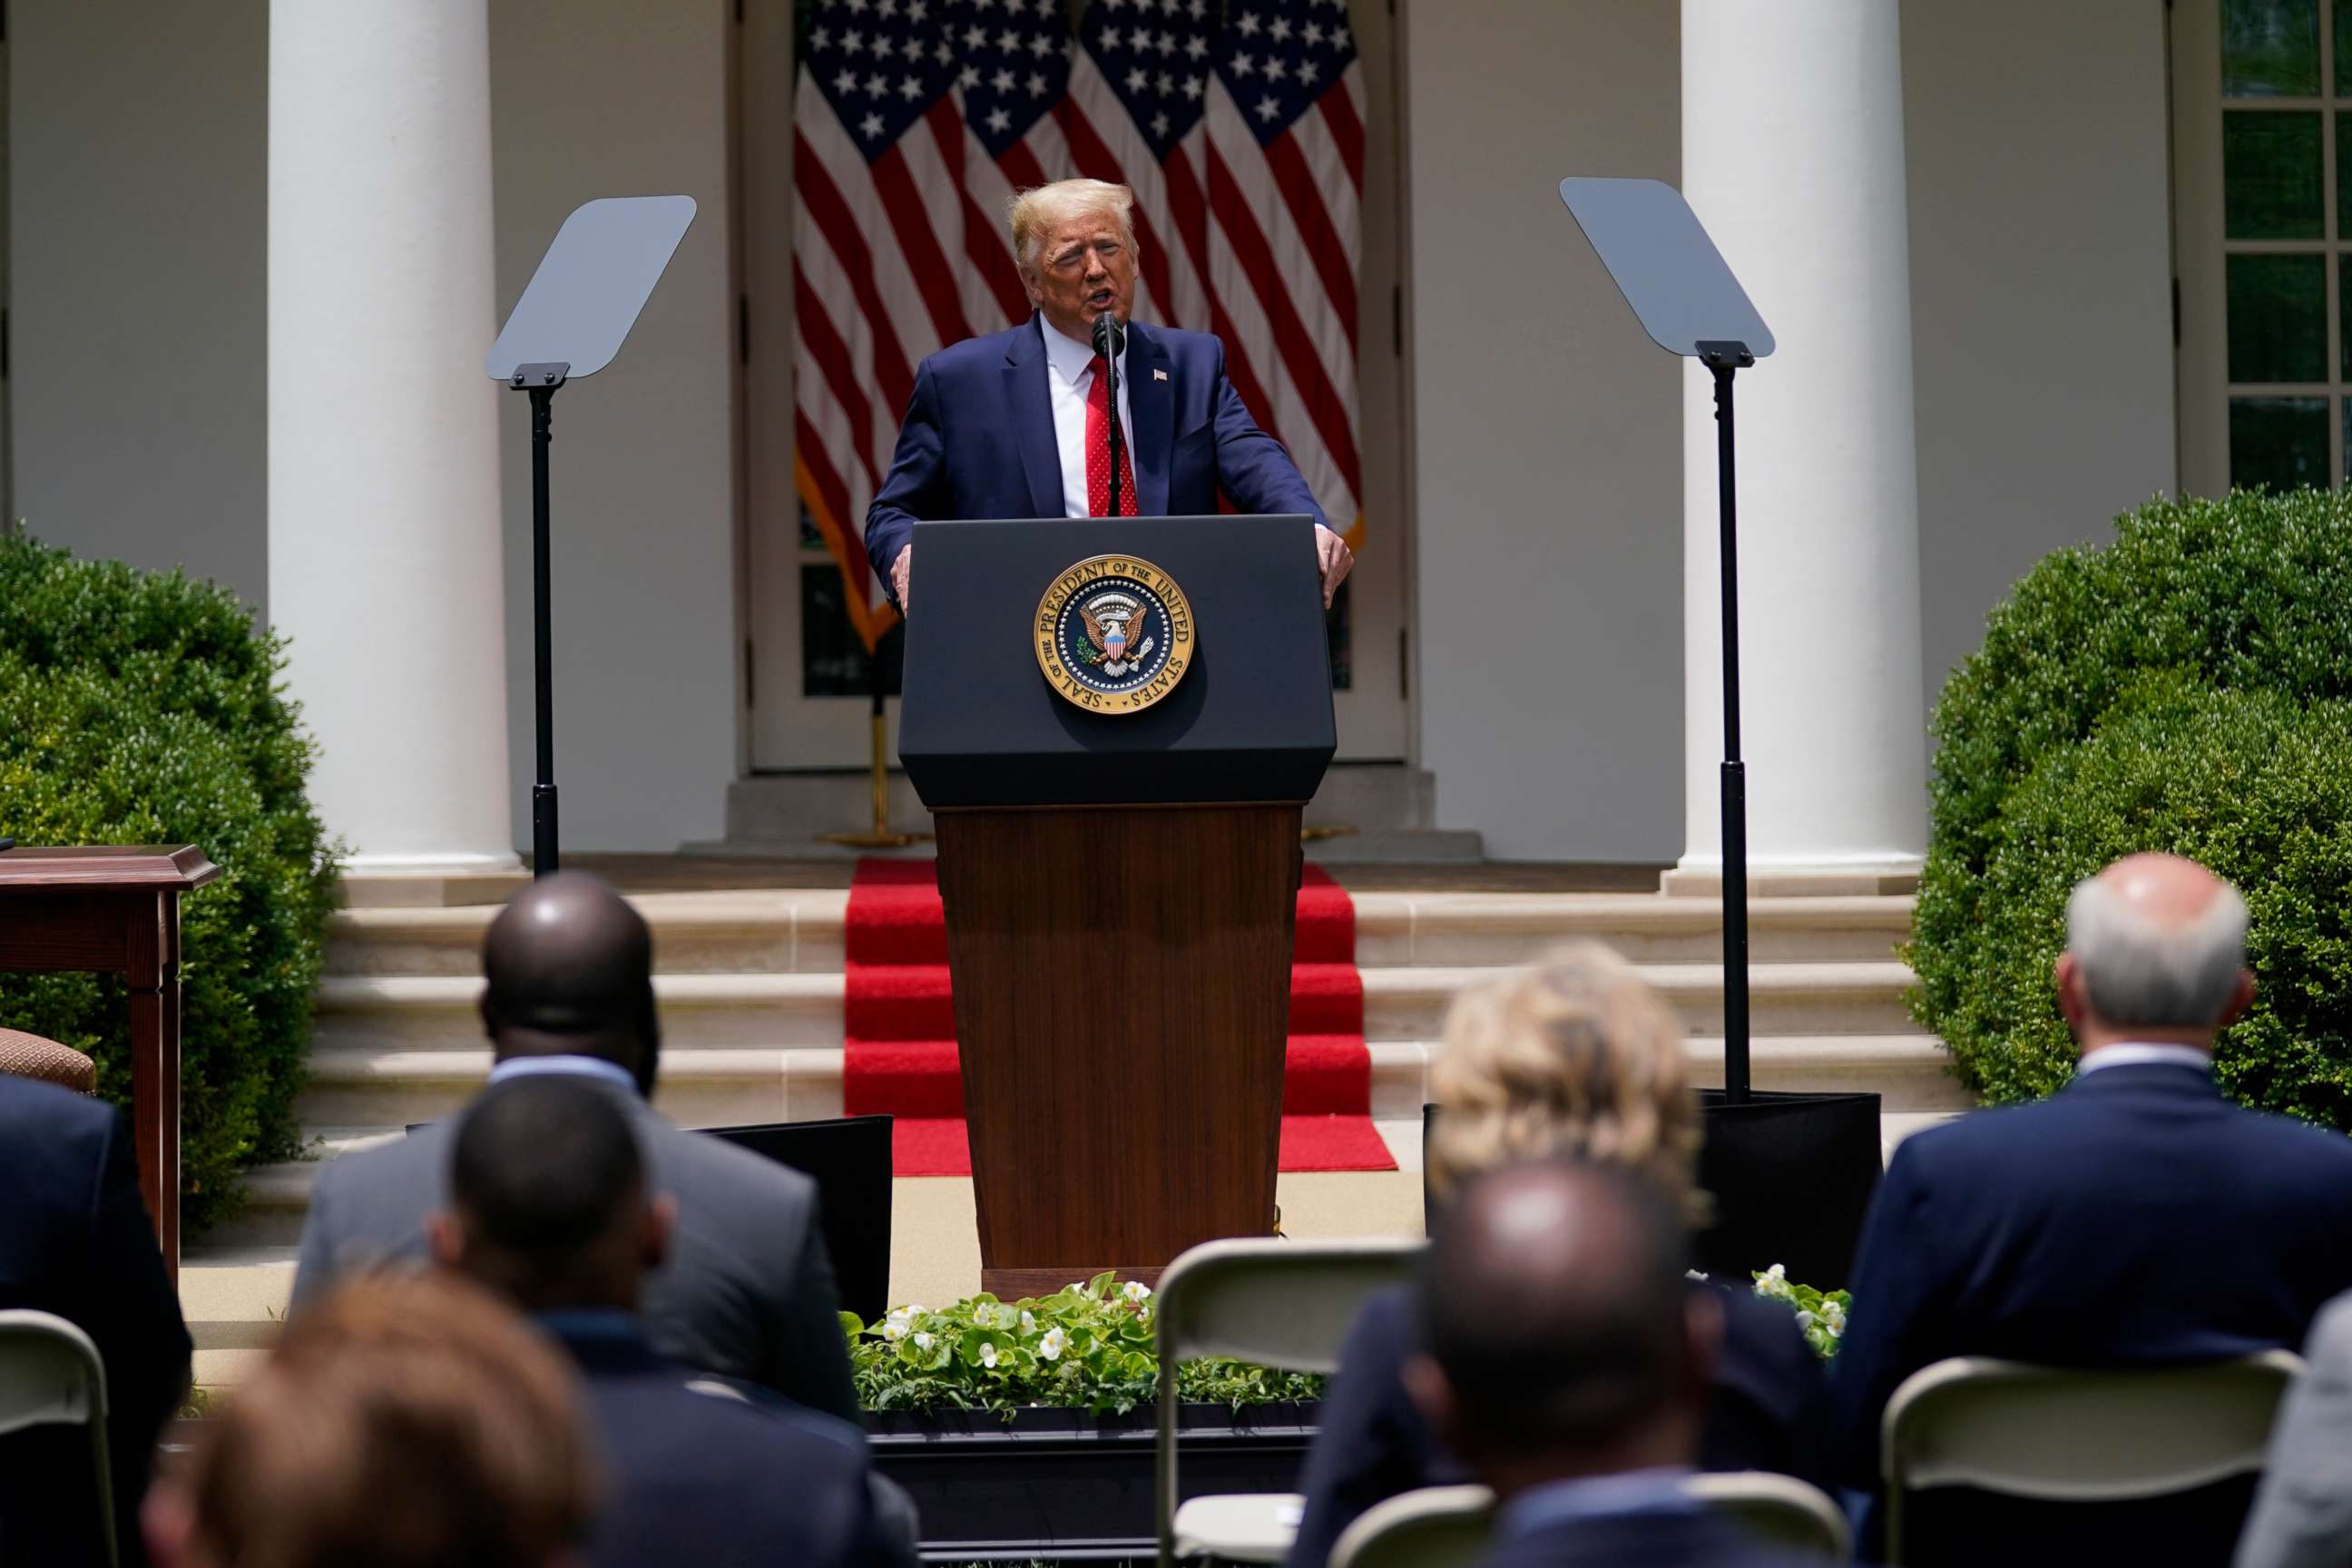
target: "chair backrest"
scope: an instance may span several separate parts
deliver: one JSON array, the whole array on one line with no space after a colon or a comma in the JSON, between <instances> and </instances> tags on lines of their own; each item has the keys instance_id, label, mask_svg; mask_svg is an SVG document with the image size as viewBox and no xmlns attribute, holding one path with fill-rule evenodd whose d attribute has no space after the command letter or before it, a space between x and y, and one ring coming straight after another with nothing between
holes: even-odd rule
<instances>
[{"instance_id":1,"label":"chair backrest","mask_svg":"<svg viewBox=\"0 0 2352 1568\"><path fill-rule=\"evenodd\" d=\"M96 1093L95 1064L89 1056L59 1042L23 1031L0 1026L0 1073L48 1082L88 1097Z\"/></svg>"},{"instance_id":2,"label":"chair backrest","mask_svg":"<svg viewBox=\"0 0 2352 1568\"><path fill-rule=\"evenodd\" d=\"M1293 1371L1328 1373L1337 1368L1341 1342L1367 1298L1381 1289L1405 1281L1425 1244L1416 1239L1350 1239L1313 1242L1256 1238L1211 1241L1187 1250L1164 1269L1152 1302L1159 1359L1158 1514L1161 1561L1172 1558L1176 1483L1177 1367L1181 1360L1205 1355L1226 1356Z\"/></svg>"},{"instance_id":3,"label":"chair backrest","mask_svg":"<svg viewBox=\"0 0 2352 1568\"><path fill-rule=\"evenodd\" d=\"M2304 1366L2294 1353L2276 1349L2232 1360L2160 1368L2060 1369L1982 1358L1954 1358L1932 1364L1906 1379L1890 1399L1882 1424L1882 1470L1885 1479L1888 1561L1902 1561L1903 1496L1910 1491L1960 1485L2019 1498L2067 1502L2129 1501L2182 1492L2262 1469L2276 1407Z\"/></svg>"},{"instance_id":4,"label":"chair backrest","mask_svg":"<svg viewBox=\"0 0 2352 1568\"><path fill-rule=\"evenodd\" d=\"M1853 1558L1850 1525L1838 1504L1820 1489L1792 1477L1763 1471L1703 1473L1687 1478L1680 1487L1684 1493L1727 1515L1751 1534L1781 1547L1842 1563Z\"/></svg>"},{"instance_id":5,"label":"chair backrest","mask_svg":"<svg viewBox=\"0 0 2352 1568\"><path fill-rule=\"evenodd\" d=\"M39 1425L82 1425L89 1434L106 1563L118 1561L107 1434L107 1397L103 1362L89 1337L75 1324L49 1313L26 1310L0 1310L0 1436Z\"/></svg>"},{"instance_id":6,"label":"chair backrest","mask_svg":"<svg viewBox=\"0 0 2352 1568\"><path fill-rule=\"evenodd\" d=\"M1495 1500L1491 1490L1476 1484L1419 1489L1382 1500L1352 1521L1335 1542L1328 1568L1470 1568L1484 1554L1492 1527Z\"/></svg>"}]
</instances>

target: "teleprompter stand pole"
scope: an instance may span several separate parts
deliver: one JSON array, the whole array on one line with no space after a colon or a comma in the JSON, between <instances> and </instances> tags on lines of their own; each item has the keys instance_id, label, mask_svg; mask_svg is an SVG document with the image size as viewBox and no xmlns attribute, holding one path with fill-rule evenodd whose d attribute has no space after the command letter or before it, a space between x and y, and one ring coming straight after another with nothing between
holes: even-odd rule
<instances>
[{"instance_id":1,"label":"teleprompter stand pole","mask_svg":"<svg viewBox=\"0 0 2352 1568\"><path fill-rule=\"evenodd\" d=\"M1742 342L1703 341L1695 345L1713 378L1717 437L1724 759L1720 765L1723 922L1725 984L1725 1080L1727 1103L1747 1102L1750 1087L1750 1047L1745 780L1740 724L1734 409L1734 374L1756 363L1754 356Z\"/></svg>"},{"instance_id":2,"label":"teleprompter stand pole","mask_svg":"<svg viewBox=\"0 0 2352 1568\"><path fill-rule=\"evenodd\" d=\"M532 797L533 877L546 877L559 869L558 795L553 774L551 551L549 453L551 438L551 403L555 391L564 384L570 366L564 363L518 365L509 384L528 394L531 411L531 438L536 768Z\"/></svg>"}]
</instances>

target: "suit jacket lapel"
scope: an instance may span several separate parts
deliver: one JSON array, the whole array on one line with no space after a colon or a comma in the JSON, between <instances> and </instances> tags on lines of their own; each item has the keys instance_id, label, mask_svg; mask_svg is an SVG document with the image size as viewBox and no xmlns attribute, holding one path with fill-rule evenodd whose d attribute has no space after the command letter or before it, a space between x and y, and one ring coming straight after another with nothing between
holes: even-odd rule
<instances>
[{"instance_id":1,"label":"suit jacket lapel","mask_svg":"<svg viewBox=\"0 0 2352 1568\"><path fill-rule=\"evenodd\" d=\"M1171 363L1165 346L1141 324L1130 324L1128 343L1129 378L1126 388L1132 424L1130 458L1135 476L1137 510L1140 516L1163 516L1168 514L1173 437L1173 383L1168 376Z\"/></svg>"},{"instance_id":2,"label":"suit jacket lapel","mask_svg":"<svg viewBox=\"0 0 2352 1568\"><path fill-rule=\"evenodd\" d=\"M1026 327L1014 334L1007 353L1004 372L1005 390L1030 495L1031 518L1061 518L1066 513L1062 475L1041 325L1034 315Z\"/></svg>"}]
</instances>

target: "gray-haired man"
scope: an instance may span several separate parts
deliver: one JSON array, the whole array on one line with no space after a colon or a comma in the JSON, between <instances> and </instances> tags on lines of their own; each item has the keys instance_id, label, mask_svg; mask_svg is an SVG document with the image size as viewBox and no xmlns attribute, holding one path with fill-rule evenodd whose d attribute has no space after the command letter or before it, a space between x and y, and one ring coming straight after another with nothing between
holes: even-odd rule
<instances>
[{"instance_id":1,"label":"gray-haired man","mask_svg":"<svg viewBox=\"0 0 2352 1568\"><path fill-rule=\"evenodd\" d=\"M2083 1050L2075 1082L2040 1104L1974 1115L1911 1138L1899 1148L1872 1205L1852 1283L1855 1310L1832 1375L1832 1430L1843 1435L1846 1479L1864 1490L1876 1484L1880 1417L1890 1394L1909 1373L1945 1357L1973 1354L2077 1367L2194 1362L2300 1344L2320 1306L2352 1284L2352 1140L2230 1105L2211 1074L2213 1037L2251 1003L2254 980L2245 966L2246 905L2235 890L2193 861L2152 853L2122 859L2077 889L2069 908L2069 947L2055 966L2058 1002ZM1965 1493L1914 1519L1938 1560L1981 1560L1996 1541L2004 1561L2225 1562L2250 1495L2249 1484L2227 1483L2185 1498L2108 1508L2011 1506Z\"/></svg>"}]
</instances>

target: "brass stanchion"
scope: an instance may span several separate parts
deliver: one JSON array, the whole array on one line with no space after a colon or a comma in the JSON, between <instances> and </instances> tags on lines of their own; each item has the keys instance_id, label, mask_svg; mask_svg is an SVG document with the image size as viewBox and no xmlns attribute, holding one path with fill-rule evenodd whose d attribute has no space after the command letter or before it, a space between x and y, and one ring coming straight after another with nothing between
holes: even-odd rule
<instances>
[{"instance_id":1,"label":"brass stanchion","mask_svg":"<svg viewBox=\"0 0 2352 1568\"><path fill-rule=\"evenodd\" d=\"M899 832L892 827L889 815L885 680L882 658L878 645L868 657L871 675L870 765L871 826L867 830L829 833L817 836L820 842L863 848L901 848L932 841L931 834Z\"/></svg>"}]
</instances>

